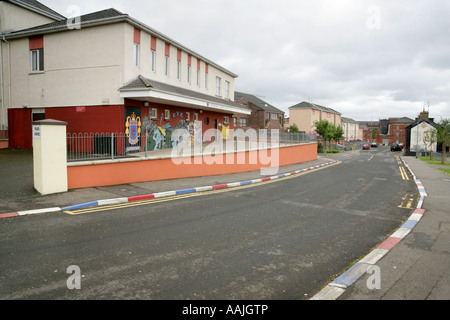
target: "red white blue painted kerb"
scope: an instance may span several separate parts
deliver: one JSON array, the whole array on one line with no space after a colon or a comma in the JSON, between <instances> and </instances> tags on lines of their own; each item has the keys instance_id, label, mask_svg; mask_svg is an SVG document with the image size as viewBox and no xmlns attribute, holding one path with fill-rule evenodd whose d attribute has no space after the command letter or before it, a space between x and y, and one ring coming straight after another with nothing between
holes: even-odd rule
<instances>
[{"instance_id":1,"label":"red white blue painted kerb","mask_svg":"<svg viewBox=\"0 0 450 320\"><path fill-rule=\"evenodd\" d=\"M25 211L15 212L0 214L0 218L6 218L27 215L49 213L54 212L75 210L84 208L131 202L156 198L199 192L223 189L260 183L286 177L309 171L337 163L339 161L331 161L326 163L287 173L275 176L239 182L200 187L169 191L150 194L137 196L116 198L111 199L99 200L89 202L66 207L61 208L59 207L44 209Z\"/></svg>"},{"instance_id":2,"label":"red white blue painted kerb","mask_svg":"<svg viewBox=\"0 0 450 320\"><path fill-rule=\"evenodd\" d=\"M363 258L356 263L348 270L326 286L321 291L311 298L311 300L334 300L344 293L347 287L351 285L355 282L391 250L403 239L407 236L424 215L425 211L422 207L423 201L427 194L423 185L419 179L417 179L415 175L402 158L403 163L413 178L416 184L420 194L420 199L415 210L413 212L407 221L388 238L376 248Z\"/></svg>"}]
</instances>

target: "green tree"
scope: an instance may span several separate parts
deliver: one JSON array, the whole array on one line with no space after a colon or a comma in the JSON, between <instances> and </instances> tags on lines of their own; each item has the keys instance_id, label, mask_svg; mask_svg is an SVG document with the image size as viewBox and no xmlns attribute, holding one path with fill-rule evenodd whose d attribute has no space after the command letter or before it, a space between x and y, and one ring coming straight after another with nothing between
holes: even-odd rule
<instances>
[{"instance_id":1,"label":"green tree","mask_svg":"<svg viewBox=\"0 0 450 320\"><path fill-rule=\"evenodd\" d=\"M299 132L299 128L298 127L295 123L293 124L289 127L289 132L293 133L297 133Z\"/></svg>"},{"instance_id":2,"label":"green tree","mask_svg":"<svg viewBox=\"0 0 450 320\"><path fill-rule=\"evenodd\" d=\"M373 129L371 133L371 138L374 140L376 140L377 136L377 132L376 129Z\"/></svg>"},{"instance_id":3,"label":"green tree","mask_svg":"<svg viewBox=\"0 0 450 320\"><path fill-rule=\"evenodd\" d=\"M446 153L446 147L450 145L450 119L443 119L439 124L436 129L436 138L438 143L442 143L442 158L441 163L445 165Z\"/></svg>"},{"instance_id":4,"label":"green tree","mask_svg":"<svg viewBox=\"0 0 450 320\"><path fill-rule=\"evenodd\" d=\"M431 129L433 130L429 130L424 133L423 140L426 145L429 146L430 154L430 160L432 160L432 145L437 142L437 130L435 129Z\"/></svg>"},{"instance_id":5,"label":"green tree","mask_svg":"<svg viewBox=\"0 0 450 320\"><path fill-rule=\"evenodd\" d=\"M314 124L316 128L315 131L319 136L321 136L324 142L324 151L326 155L327 141L331 141L333 133L333 129L331 124L326 120L321 120L319 121L315 121Z\"/></svg>"},{"instance_id":6,"label":"green tree","mask_svg":"<svg viewBox=\"0 0 450 320\"><path fill-rule=\"evenodd\" d=\"M334 130L332 138L336 143L339 143L339 141L344 135L344 131L341 125L335 126L333 124Z\"/></svg>"}]
</instances>

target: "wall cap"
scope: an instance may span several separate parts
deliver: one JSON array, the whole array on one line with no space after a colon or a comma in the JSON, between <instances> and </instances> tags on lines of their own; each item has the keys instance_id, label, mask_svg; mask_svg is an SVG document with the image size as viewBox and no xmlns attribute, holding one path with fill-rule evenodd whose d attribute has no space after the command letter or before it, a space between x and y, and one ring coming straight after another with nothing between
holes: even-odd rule
<instances>
[{"instance_id":1,"label":"wall cap","mask_svg":"<svg viewBox=\"0 0 450 320\"><path fill-rule=\"evenodd\" d=\"M33 120L32 125L61 125L67 126L68 124L67 122L51 119L46 119L44 120L34 121Z\"/></svg>"}]
</instances>

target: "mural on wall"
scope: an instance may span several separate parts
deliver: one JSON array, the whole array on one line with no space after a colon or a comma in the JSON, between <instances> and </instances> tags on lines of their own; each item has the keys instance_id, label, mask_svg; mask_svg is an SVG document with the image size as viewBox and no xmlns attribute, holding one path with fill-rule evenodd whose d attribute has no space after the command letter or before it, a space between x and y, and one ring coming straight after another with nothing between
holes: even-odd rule
<instances>
[{"instance_id":1,"label":"mural on wall","mask_svg":"<svg viewBox=\"0 0 450 320\"><path fill-rule=\"evenodd\" d=\"M126 152L135 151L141 151L140 141L141 131L141 109L136 107L126 107L126 111L125 118L126 119L125 126L125 134L127 138L126 141Z\"/></svg>"},{"instance_id":2,"label":"mural on wall","mask_svg":"<svg viewBox=\"0 0 450 320\"><path fill-rule=\"evenodd\" d=\"M151 151L154 150L159 150L171 148L176 147L178 141L171 136L173 132L178 129L185 130L186 134L190 136L193 142L194 136L194 123L183 119L183 113L178 111L171 115L173 119L179 117L181 118L175 126L172 126L172 123L168 123L162 126L162 119L163 115L162 114L160 120L152 120L147 116L144 117L142 129L147 132L148 136L147 145L147 150Z\"/></svg>"}]
</instances>

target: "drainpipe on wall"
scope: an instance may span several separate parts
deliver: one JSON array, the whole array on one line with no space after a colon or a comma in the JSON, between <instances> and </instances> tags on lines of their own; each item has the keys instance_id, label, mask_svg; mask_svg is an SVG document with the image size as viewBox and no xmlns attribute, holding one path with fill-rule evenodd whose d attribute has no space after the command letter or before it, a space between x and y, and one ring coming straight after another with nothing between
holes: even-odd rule
<instances>
[{"instance_id":1,"label":"drainpipe on wall","mask_svg":"<svg viewBox=\"0 0 450 320\"><path fill-rule=\"evenodd\" d=\"M4 36L2 40L0 40L0 64L1 62L0 71L0 82L1 86L0 91L1 98L0 96L1 102L1 118L2 120L0 124L3 130L5 119L4 114L5 116L4 107L4 93L3 86L4 88L3 77L3 56L2 52L3 48L3 42Z\"/></svg>"}]
</instances>

